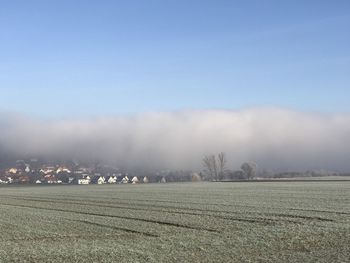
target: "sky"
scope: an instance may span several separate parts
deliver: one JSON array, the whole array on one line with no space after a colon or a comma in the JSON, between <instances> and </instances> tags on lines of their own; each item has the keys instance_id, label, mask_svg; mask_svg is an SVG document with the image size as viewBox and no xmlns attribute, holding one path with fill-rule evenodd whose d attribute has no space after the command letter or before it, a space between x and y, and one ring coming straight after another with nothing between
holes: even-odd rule
<instances>
[{"instance_id":1,"label":"sky","mask_svg":"<svg viewBox=\"0 0 350 263\"><path fill-rule=\"evenodd\" d=\"M293 1L251 0L244 1L224 0L154 0L102 1L74 0L1 0L0 5L0 162L10 156L18 158L41 156L59 159L66 158L101 160L118 165L152 169L200 169L203 155L227 152L229 168L238 169L243 161L257 161L259 169L292 170L322 170L350 171L350 143L348 139L350 132L350 1L298 0Z\"/></svg>"},{"instance_id":2,"label":"sky","mask_svg":"<svg viewBox=\"0 0 350 263\"><path fill-rule=\"evenodd\" d=\"M171 1L157 0L99 1L35 0L31 1L3 0L0 4L0 112L18 112L40 117L84 117L162 111L174 111L186 109L237 109L261 106L271 106L306 111L329 112L349 112L350 80L350 1L278 1L188 0Z\"/></svg>"}]
</instances>

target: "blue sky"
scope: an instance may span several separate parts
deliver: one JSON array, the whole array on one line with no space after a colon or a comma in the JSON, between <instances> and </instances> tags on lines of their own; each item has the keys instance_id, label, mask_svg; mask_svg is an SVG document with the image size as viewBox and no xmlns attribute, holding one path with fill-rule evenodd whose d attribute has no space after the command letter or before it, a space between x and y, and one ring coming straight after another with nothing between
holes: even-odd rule
<instances>
[{"instance_id":1,"label":"blue sky","mask_svg":"<svg viewBox=\"0 0 350 263\"><path fill-rule=\"evenodd\" d=\"M150 111L169 111L185 109L235 109L254 106L274 106L306 111L350 112L350 78L350 1L280 1L186 0L168 1L164 0L92 1L53 1L27 1L5 0L0 2L0 111L13 111L42 116L82 116L109 115Z\"/></svg>"}]
</instances>

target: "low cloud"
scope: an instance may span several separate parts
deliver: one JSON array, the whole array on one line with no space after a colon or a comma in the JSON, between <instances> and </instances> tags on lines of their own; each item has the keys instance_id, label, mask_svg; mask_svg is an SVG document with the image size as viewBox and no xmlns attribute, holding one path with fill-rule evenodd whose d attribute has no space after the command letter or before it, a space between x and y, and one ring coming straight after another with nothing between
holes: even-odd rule
<instances>
[{"instance_id":1,"label":"low cloud","mask_svg":"<svg viewBox=\"0 0 350 263\"><path fill-rule=\"evenodd\" d=\"M49 158L91 160L99 160L129 168L163 169L200 169L203 155L213 153L226 152L230 168L237 169L243 161L255 160L261 168L276 170L293 170L324 169L342 171L350 171L350 114L327 114L300 112L276 108L252 108L241 110L192 110L176 112L161 112L138 114L140 115L89 119L59 119L51 120L28 117L24 115L4 113L0 114L0 157L12 156L17 158L43 156Z\"/></svg>"}]
</instances>

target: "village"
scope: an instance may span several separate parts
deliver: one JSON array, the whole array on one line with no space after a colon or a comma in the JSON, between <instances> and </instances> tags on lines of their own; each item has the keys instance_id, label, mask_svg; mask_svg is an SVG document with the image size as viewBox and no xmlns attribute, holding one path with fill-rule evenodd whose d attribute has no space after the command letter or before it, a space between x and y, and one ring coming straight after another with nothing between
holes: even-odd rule
<instances>
[{"instance_id":1,"label":"village","mask_svg":"<svg viewBox=\"0 0 350 263\"><path fill-rule=\"evenodd\" d=\"M138 174L132 173L128 173L127 171L105 165L93 164L81 164L73 161L61 163L51 163L40 162L36 159L32 159L28 161L22 160L15 161L14 165L8 165L0 170L0 184L34 184L38 185L43 184L47 185L60 184L76 184L80 185L99 184L124 184L155 183L160 183L184 181L200 181L201 177L199 174L187 171L178 171L174 172L168 171L151 172L147 173L143 172Z\"/></svg>"}]
</instances>

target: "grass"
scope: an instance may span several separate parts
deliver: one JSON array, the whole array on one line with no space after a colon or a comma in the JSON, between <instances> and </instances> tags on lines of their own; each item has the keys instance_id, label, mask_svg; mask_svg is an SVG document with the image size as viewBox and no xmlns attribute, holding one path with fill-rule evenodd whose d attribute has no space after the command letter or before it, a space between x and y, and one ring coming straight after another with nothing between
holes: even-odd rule
<instances>
[{"instance_id":1,"label":"grass","mask_svg":"<svg viewBox=\"0 0 350 263\"><path fill-rule=\"evenodd\" d=\"M0 262L348 262L350 258L350 182L326 182L217 183L159 184L135 185L108 185L33 187L0 187Z\"/></svg>"}]
</instances>

